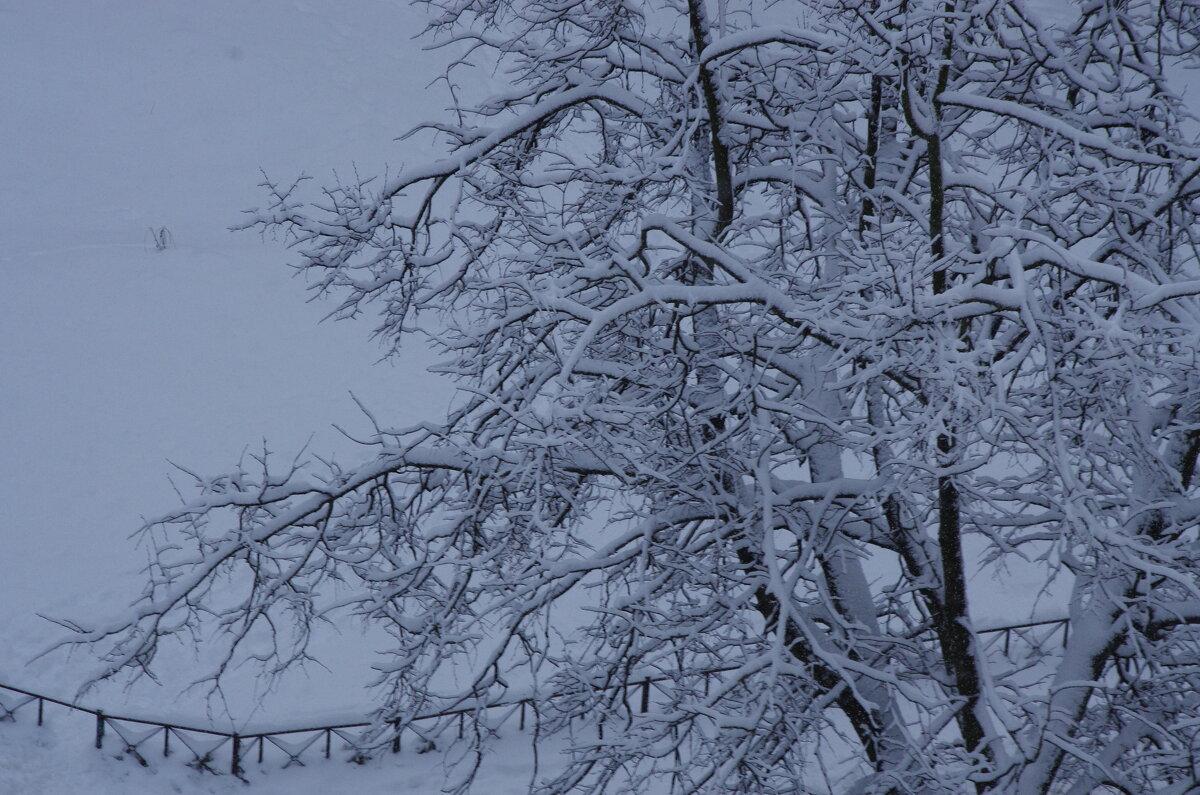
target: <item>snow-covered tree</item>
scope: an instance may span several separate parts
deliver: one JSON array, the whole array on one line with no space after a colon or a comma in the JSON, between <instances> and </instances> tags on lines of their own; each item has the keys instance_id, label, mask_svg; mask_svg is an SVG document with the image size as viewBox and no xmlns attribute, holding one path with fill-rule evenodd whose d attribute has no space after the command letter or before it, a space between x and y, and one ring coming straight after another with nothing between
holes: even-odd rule
<instances>
[{"instance_id":1,"label":"snow-covered tree","mask_svg":"<svg viewBox=\"0 0 1200 795\"><path fill-rule=\"evenodd\" d=\"M507 87L425 127L448 151L436 162L329 188L313 202L301 184L269 183L270 201L248 225L290 237L314 286L344 316L379 311L378 336L391 346L432 341L461 390L444 423L396 429L375 421L364 464L245 468L199 482L200 496L146 528L161 547L147 590L124 620L84 629L77 641L106 645L109 674L150 666L161 639L216 620L231 661L244 645L273 671L304 659L311 631L336 614L355 614L391 634L379 660L378 743L415 714L525 692L534 696L542 733L582 716L608 730L576 741L566 771L542 783L545 792L637 791L647 778L668 777L679 792L1159 792L1192 791L1200 764L1200 495L1194 475L1200 440L1200 127L1186 109L1187 69L1200 63L1200 2L1189 0L1064 0L1051 10L1032 0L433 0L430 37L463 50L450 79L473 67ZM972 621L972 600L1005 598L1006 577L1042 583L1041 611L1070 619L1053 641L1033 629L989 640ZM466 789L488 741L482 728L469 737L459 787ZM622 686L662 677L644 713Z\"/></svg>"}]
</instances>

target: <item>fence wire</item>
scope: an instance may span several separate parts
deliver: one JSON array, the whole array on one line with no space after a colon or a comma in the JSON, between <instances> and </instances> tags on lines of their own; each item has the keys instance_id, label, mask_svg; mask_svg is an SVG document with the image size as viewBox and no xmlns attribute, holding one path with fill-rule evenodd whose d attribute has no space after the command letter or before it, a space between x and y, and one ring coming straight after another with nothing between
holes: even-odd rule
<instances>
[{"instance_id":1,"label":"fence wire","mask_svg":"<svg viewBox=\"0 0 1200 795\"><path fill-rule=\"evenodd\" d=\"M18 712L36 706L36 725L43 726L47 704L95 717L94 745L102 750L111 731L121 755L131 757L143 766L150 766L152 740L161 739L161 754L165 759L183 751L190 756L184 763L200 771L243 777L245 761L251 756L263 765L269 747L273 756L283 756L283 768L305 765L303 757L316 751L325 759L331 758L335 736L351 753L349 761L362 763L390 741L364 743L361 730L379 726L371 720L254 732L245 734L126 715L114 714L0 682L0 722L17 720ZM1014 645L1031 646L1043 652L1056 645L1064 649L1069 635L1069 619L1057 618L975 630L987 651L1010 657ZM428 734L412 724L457 719L459 739L463 734L463 717L481 712L502 711L500 725L517 716L519 730L525 731L527 709L536 708L535 698L524 697L422 714L403 725L392 721L391 753L400 753L402 736L406 728L427 742ZM623 683L595 686L596 691L624 691L623 697L632 714L635 704L642 715L650 711L652 690L673 681L672 676L644 676ZM698 672L706 678L734 669L719 668Z\"/></svg>"}]
</instances>

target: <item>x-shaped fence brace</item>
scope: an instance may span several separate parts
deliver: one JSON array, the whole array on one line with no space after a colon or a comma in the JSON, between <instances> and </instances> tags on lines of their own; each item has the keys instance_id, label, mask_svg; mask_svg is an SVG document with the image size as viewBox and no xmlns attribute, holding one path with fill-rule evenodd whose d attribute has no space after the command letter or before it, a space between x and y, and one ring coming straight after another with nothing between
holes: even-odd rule
<instances>
[{"instance_id":1,"label":"x-shaped fence brace","mask_svg":"<svg viewBox=\"0 0 1200 795\"><path fill-rule=\"evenodd\" d=\"M17 711L37 703L37 725L43 725L46 703L95 716L95 748L103 748L107 729L112 731L123 744L121 753L130 755L143 766L150 766L141 748L158 735L162 737L162 756L172 755L172 737L193 756L186 764L200 771L215 773L215 753L229 743L229 773L241 778L246 757L254 753L260 765L264 760L264 751L268 744L286 755L285 769L293 764L305 766L300 756L323 740L323 758L330 759L334 736L355 752L350 761L363 762L370 758L354 731L374 726L369 721L241 734L128 716L115 715L9 685L0 684L0 695L14 694L7 699L0 697L0 721L15 721ZM1059 618L976 630L988 651L1009 656L1014 640L1024 646L1044 650L1058 639L1065 648L1069 635L1069 619ZM528 709L537 707L529 697L492 702L479 708L469 707L418 715L402 726L397 720L392 722L391 752L400 753L402 732L407 728L428 742L432 742L414 722L456 718L458 739L464 736L464 717L480 710L504 710L498 723L503 724L517 714L519 730L525 731ZM631 697L639 701L637 710L643 714L650 711L652 686L661 690L673 677L658 675L610 685L584 686L584 690L614 691L632 712ZM1140 669L1132 655L1120 660L1118 675L1135 677ZM723 673L734 668L701 671L705 696L709 685L709 675ZM604 724L598 722L597 735L603 740Z\"/></svg>"}]
</instances>

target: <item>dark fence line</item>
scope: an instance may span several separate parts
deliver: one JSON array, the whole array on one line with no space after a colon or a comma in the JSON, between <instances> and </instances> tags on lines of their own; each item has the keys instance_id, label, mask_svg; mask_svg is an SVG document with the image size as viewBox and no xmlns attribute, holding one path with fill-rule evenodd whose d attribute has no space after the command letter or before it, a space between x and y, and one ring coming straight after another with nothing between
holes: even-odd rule
<instances>
[{"instance_id":1,"label":"dark fence line","mask_svg":"<svg viewBox=\"0 0 1200 795\"><path fill-rule=\"evenodd\" d=\"M186 764L202 771L217 773L214 754L229 744L228 772L241 778L246 757L254 753L261 765L268 744L286 756L285 769L293 764L304 765L301 756L323 738L323 758L330 759L335 736L354 752L350 759L360 763L369 759L368 751L349 730L370 728L375 723L366 721L242 733L110 713L0 682L0 690L25 698L9 705L0 700L0 721L16 721L17 710L36 703L38 727L44 724L46 704L51 704L95 717L95 748L103 749L107 731L111 731L123 744L120 753L130 755L143 766L150 766L141 749L160 735L163 758L172 756L172 738L193 756ZM501 718L500 724L519 713L519 730L525 730L526 711L538 699L526 696L423 714L413 717L403 726L393 721L392 753L400 753L403 730L409 728L427 740L412 723L458 717L458 738L462 739L464 717L469 714L508 708L511 712ZM1012 638L1032 630L1051 628L1036 644L1046 644L1061 627L1061 646L1066 647L1070 621L1064 617L975 630L976 634L996 636L986 647L991 649L1002 640L1003 654L1009 655ZM673 680L670 676L647 676L628 683L593 686L595 690L625 690L626 703L632 693L639 697L639 713L649 712L652 686ZM727 667L696 672L706 677L736 669ZM312 735L299 741L287 741L290 735ZM597 726L598 735L603 738L603 723ZM153 728L135 731L137 726ZM207 737L207 743L195 735Z\"/></svg>"}]
</instances>

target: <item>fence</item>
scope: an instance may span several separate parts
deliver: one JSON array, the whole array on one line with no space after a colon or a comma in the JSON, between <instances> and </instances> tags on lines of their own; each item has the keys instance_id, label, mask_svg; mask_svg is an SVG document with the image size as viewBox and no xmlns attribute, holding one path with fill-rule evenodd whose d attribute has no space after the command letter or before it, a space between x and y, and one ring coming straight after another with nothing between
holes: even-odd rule
<instances>
[{"instance_id":1,"label":"fence","mask_svg":"<svg viewBox=\"0 0 1200 795\"><path fill-rule=\"evenodd\" d=\"M95 716L95 748L103 748L107 733L111 731L123 744L121 753L130 755L145 767L150 765L143 751L156 738L160 739L163 758L173 755L172 740L193 756L186 764L198 770L217 773L222 767L235 777L242 777L244 763L248 756L255 755L259 764L263 764L268 747L287 756L283 768L295 764L304 765L301 757L314 746L323 747L323 758L330 759L335 736L353 750L351 761L366 761L370 749L362 745L361 734L351 732L376 725L369 721L274 730L244 734L109 713L2 683L0 693L16 694L18 698L8 703L0 697L0 722L17 719L17 711L36 704L38 726L43 725L47 704ZM1008 656L1014 638L1042 647L1059 635L1064 648L1068 639L1069 623L1065 617L976 630L979 636L988 637L984 648L995 651L997 646ZM632 684L621 684L596 689L626 689L626 700L633 693L640 697L639 713L649 712L652 686L671 680L669 676L639 678ZM526 712L535 699L527 698L494 701L481 707L482 711L511 710L501 718L501 724L515 713L519 715L519 730L525 730ZM412 718L409 724L458 717L458 738L463 734L464 717L481 709L473 706L423 714ZM392 753L400 752L404 727L396 723L391 743ZM217 754L227 746L227 764L217 762ZM705 676L733 669L714 669L702 672ZM1029 634L1043 633L1030 641ZM603 724L596 727L603 738Z\"/></svg>"},{"instance_id":2,"label":"fence","mask_svg":"<svg viewBox=\"0 0 1200 795\"><path fill-rule=\"evenodd\" d=\"M268 745L286 756L285 769L294 763L303 766L302 755L323 739L323 756L330 759L334 736L355 750L354 761L365 761L367 749L361 746L361 739L351 730L364 729L375 725L369 721L273 730L245 734L110 713L1 683L0 691L17 695L20 699L7 704L0 698L0 721L15 721L17 711L36 703L38 727L44 724L47 703L95 717L95 748L103 748L109 731L123 743L121 753L130 755L143 766L150 766L142 750L155 738L161 738L162 757L172 756L172 738L193 756L187 763L198 770L217 773L216 753L228 745L228 771L235 776L241 776L246 756L257 753L257 763L262 764ZM476 711L475 706L418 715L411 722L426 721L458 716L461 739L463 717ZM520 730L525 729L525 710L531 699L518 699L511 701L497 701L483 706L484 711L507 707L520 712ZM393 753L400 752L403 727L396 725L390 748ZM647 700L650 679L641 684L647 690L642 702ZM137 726L153 728L135 731ZM300 741L288 741L293 737L299 737Z\"/></svg>"}]
</instances>

